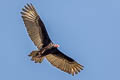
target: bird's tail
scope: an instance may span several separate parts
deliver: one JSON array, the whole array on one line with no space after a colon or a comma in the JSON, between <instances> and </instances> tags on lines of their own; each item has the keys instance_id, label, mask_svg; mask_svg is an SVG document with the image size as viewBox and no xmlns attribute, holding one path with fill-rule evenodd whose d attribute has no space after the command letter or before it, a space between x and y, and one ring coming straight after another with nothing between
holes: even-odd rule
<instances>
[{"instance_id":1,"label":"bird's tail","mask_svg":"<svg viewBox=\"0 0 120 80\"><path fill-rule=\"evenodd\" d=\"M33 58L31 60L36 62L34 63L41 63L43 61L44 57L45 56L38 57L39 53L39 51L33 51L27 56L29 56Z\"/></svg>"}]
</instances>

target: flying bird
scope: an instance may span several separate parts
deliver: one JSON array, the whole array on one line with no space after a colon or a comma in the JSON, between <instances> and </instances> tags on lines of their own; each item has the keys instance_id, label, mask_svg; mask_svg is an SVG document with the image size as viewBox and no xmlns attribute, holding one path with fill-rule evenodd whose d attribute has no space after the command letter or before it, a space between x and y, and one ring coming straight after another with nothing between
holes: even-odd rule
<instances>
[{"instance_id":1,"label":"flying bird","mask_svg":"<svg viewBox=\"0 0 120 80\"><path fill-rule=\"evenodd\" d=\"M49 37L46 29L45 26L40 17L37 13L33 5L32 4L29 4L25 5L21 12L24 23L28 33L31 39L35 45L38 49L38 50L33 51L28 55L33 58L30 59L33 61L35 61L35 63L41 63L45 57L53 66L54 66L63 71L73 75L79 73L82 69L83 71L83 66L78 63L74 60L61 52L61 51L57 49L59 46L58 44L54 44L50 39Z\"/></svg>"}]
</instances>

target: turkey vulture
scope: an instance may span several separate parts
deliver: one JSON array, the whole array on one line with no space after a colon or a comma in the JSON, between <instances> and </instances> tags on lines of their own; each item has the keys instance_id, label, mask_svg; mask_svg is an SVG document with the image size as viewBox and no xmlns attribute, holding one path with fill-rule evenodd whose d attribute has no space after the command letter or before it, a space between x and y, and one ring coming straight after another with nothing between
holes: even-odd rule
<instances>
[{"instance_id":1,"label":"turkey vulture","mask_svg":"<svg viewBox=\"0 0 120 80\"><path fill-rule=\"evenodd\" d=\"M81 65L71 58L67 56L57 49L58 46L59 48L59 45L58 44L54 44L50 39L46 30L45 26L40 18L40 17L37 13L33 5L31 4L27 4L22 10L21 15L22 13L22 17L28 33L31 39L35 45L36 47L37 45L38 50L33 51L28 55L32 57L31 61L32 60L36 62L34 63L41 63L45 57L53 66L54 66L58 68L63 71L73 75L76 74L82 70L83 70L83 66Z\"/></svg>"}]
</instances>

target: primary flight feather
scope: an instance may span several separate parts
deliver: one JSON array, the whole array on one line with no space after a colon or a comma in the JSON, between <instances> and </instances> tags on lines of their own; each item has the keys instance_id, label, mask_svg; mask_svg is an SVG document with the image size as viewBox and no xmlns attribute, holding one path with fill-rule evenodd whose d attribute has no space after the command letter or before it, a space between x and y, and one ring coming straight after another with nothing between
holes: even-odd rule
<instances>
[{"instance_id":1,"label":"primary flight feather","mask_svg":"<svg viewBox=\"0 0 120 80\"><path fill-rule=\"evenodd\" d=\"M45 26L40 18L40 17L37 13L33 5L32 4L28 4L25 6L24 7L22 10L24 11L21 12L24 23L26 27L28 33L31 39L35 45L36 47L37 45L38 50L34 51L33 51L28 55L32 57L32 60L36 62L37 63L39 62L40 64L45 57L53 66L54 66L58 68L63 71L73 75L76 74L82 70L83 70L83 66L81 65L71 58L67 56L57 49L58 46L59 48L59 45L58 44L54 44L50 39L46 30Z\"/></svg>"}]
</instances>

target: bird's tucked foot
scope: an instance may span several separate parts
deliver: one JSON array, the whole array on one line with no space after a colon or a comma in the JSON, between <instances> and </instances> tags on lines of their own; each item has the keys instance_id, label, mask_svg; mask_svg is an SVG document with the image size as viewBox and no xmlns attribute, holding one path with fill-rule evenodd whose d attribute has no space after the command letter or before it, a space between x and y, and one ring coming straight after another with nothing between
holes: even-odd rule
<instances>
[{"instance_id":1,"label":"bird's tucked foot","mask_svg":"<svg viewBox=\"0 0 120 80\"><path fill-rule=\"evenodd\" d=\"M36 62L34 63L41 63L43 61L44 57L42 56L41 55L39 51L32 51L28 56L32 57L32 59L31 60Z\"/></svg>"}]
</instances>

